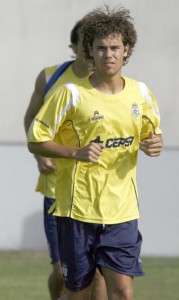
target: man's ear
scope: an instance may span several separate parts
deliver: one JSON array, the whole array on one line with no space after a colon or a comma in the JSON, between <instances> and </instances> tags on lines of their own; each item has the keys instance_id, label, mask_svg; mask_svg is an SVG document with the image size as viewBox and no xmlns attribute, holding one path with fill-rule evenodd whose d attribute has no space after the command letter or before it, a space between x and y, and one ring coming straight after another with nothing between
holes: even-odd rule
<instances>
[{"instance_id":1,"label":"man's ear","mask_svg":"<svg viewBox=\"0 0 179 300\"><path fill-rule=\"evenodd\" d=\"M124 53L123 57L127 57L129 49L129 45L127 44L128 45L124 46Z\"/></svg>"},{"instance_id":2,"label":"man's ear","mask_svg":"<svg viewBox=\"0 0 179 300\"><path fill-rule=\"evenodd\" d=\"M73 43L70 45L69 46L73 51L76 56L77 52L77 45Z\"/></svg>"},{"instance_id":3,"label":"man's ear","mask_svg":"<svg viewBox=\"0 0 179 300\"><path fill-rule=\"evenodd\" d=\"M93 53L92 46L91 48L88 44L89 53L91 57L93 57Z\"/></svg>"}]
</instances>

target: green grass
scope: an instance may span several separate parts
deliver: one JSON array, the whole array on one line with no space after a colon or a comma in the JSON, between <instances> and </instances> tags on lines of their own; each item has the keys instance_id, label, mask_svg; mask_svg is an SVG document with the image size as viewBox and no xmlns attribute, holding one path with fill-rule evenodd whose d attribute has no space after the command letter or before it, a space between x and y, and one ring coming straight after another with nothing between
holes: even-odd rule
<instances>
[{"instance_id":1,"label":"green grass","mask_svg":"<svg viewBox=\"0 0 179 300\"><path fill-rule=\"evenodd\" d=\"M179 300L179 257L175 258L156 258L142 258L144 271L146 275L143 277L135 278L134 283L135 300Z\"/></svg>"},{"instance_id":2,"label":"green grass","mask_svg":"<svg viewBox=\"0 0 179 300\"><path fill-rule=\"evenodd\" d=\"M47 279L50 272L51 268L49 261L50 261L47 253L19 252L0 252L0 299L5 300L13 300L11 299L20 300L49 300L48 290L47 285Z\"/></svg>"},{"instance_id":3,"label":"green grass","mask_svg":"<svg viewBox=\"0 0 179 300\"><path fill-rule=\"evenodd\" d=\"M49 261L48 253L44 252L0 252L0 299L5 300L10 300L14 299L21 300L49 300L47 285L47 279L51 269ZM143 258L143 265L146 276L134 279L134 286L135 300L179 300L179 258L147 258Z\"/></svg>"}]
</instances>

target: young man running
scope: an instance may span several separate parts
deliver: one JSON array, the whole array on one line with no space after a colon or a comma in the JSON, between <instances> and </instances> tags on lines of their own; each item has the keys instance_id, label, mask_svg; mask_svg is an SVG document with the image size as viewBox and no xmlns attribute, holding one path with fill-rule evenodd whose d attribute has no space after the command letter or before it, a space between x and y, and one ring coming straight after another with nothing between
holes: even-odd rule
<instances>
[{"instance_id":1,"label":"young man running","mask_svg":"<svg viewBox=\"0 0 179 300\"><path fill-rule=\"evenodd\" d=\"M136 173L137 155L140 145L141 138L161 139L160 120L157 104L153 95L145 84L121 75L122 66L126 64L133 51L137 38L136 32L128 10L122 8L116 11L110 11L107 7L106 10L94 10L83 19L83 44L86 58L94 58L95 72L88 78L76 84L69 82L54 92L35 118L28 132L29 150L37 155L60 158L57 162L58 176L56 186L56 200L51 209L59 221L60 256L69 300L88 300L90 293L90 288L97 266L101 271L106 281L108 300L133 300L133 294L132 286L133 276L143 276L142 265L139 257L141 248L142 237L138 229L137 221L139 217L138 196L136 181Z\"/></svg>"}]
</instances>

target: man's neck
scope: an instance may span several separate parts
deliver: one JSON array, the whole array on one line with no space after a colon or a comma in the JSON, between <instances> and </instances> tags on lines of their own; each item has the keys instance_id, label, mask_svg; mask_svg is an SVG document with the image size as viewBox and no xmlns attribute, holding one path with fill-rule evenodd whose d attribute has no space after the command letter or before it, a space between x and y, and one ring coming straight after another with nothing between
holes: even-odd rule
<instances>
[{"instance_id":1,"label":"man's neck","mask_svg":"<svg viewBox=\"0 0 179 300\"><path fill-rule=\"evenodd\" d=\"M72 65L72 69L74 73L77 77L82 78L89 76L91 72L87 67L87 65L85 63L78 60L75 60L73 64Z\"/></svg>"},{"instance_id":2,"label":"man's neck","mask_svg":"<svg viewBox=\"0 0 179 300\"><path fill-rule=\"evenodd\" d=\"M91 75L89 80L90 80L91 85L96 89L104 93L109 94L115 94L120 92L124 89L125 83L124 79L122 78L120 74L114 75L116 76L107 77L103 78L97 75L96 72L95 73Z\"/></svg>"}]
</instances>

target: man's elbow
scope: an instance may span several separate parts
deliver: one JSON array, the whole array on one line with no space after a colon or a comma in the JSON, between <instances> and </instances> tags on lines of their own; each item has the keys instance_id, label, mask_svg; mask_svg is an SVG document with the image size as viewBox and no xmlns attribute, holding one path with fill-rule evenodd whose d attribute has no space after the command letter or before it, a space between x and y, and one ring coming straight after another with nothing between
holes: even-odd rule
<instances>
[{"instance_id":1,"label":"man's elbow","mask_svg":"<svg viewBox=\"0 0 179 300\"><path fill-rule=\"evenodd\" d=\"M38 154L36 152L36 148L35 143L29 142L27 146L28 146L29 153L30 152L34 154Z\"/></svg>"}]
</instances>

